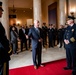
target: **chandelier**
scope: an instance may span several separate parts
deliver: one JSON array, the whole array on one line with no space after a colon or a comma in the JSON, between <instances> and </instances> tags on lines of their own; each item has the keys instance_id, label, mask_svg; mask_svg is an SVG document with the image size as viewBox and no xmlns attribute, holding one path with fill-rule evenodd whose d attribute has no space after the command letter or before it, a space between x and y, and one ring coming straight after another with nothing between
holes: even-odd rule
<instances>
[{"instance_id":1,"label":"chandelier","mask_svg":"<svg viewBox=\"0 0 76 75\"><path fill-rule=\"evenodd\" d=\"M14 0L13 0L13 4L12 11L14 14L16 11L14 4Z\"/></svg>"}]
</instances>

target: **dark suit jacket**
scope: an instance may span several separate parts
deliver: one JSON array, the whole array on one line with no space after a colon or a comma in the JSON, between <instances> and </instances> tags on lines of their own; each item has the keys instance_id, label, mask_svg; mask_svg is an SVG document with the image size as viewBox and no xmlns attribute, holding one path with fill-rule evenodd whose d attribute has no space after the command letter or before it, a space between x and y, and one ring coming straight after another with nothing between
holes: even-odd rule
<instances>
[{"instance_id":1,"label":"dark suit jacket","mask_svg":"<svg viewBox=\"0 0 76 75\"><path fill-rule=\"evenodd\" d=\"M37 29L36 31L35 27L34 27L30 29L28 35L28 36L32 38L32 46L33 48L37 48L39 43L40 43L39 40L41 38L43 38L43 33L41 28L39 28L40 35L39 33L38 35Z\"/></svg>"},{"instance_id":2,"label":"dark suit jacket","mask_svg":"<svg viewBox=\"0 0 76 75\"><path fill-rule=\"evenodd\" d=\"M47 26L42 26L43 33L45 33L44 36L45 38L47 36L47 32L48 30Z\"/></svg>"},{"instance_id":3,"label":"dark suit jacket","mask_svg":"<svg viewBox=\"0 0 76 75\"><path fill-rule=\"evenodd\" d=\"M63 40L63 38L64 34L63 29L58 29L58 39Z\"/></svg>"},{"instance_id":4,"label":"dark suit jacket","mask_svg":"<svg viewBox=\"0 0 76 75\"><path fill-rule=\"evenodd\" d=\"M55 38L54 37L54 29L52 28L50 29L49 27L48 32L48 37L51 39Z\"/></svg>"},{"instance_id":5,"label":"dark suit jacket","mask_svg":"<svg viewBox=\"0 0 76 75\"><path fill-rule=\"evenodd\" d=\"M26 28L25 30L25 34L28 35L29 31L29 28Z\"/></svg>"},{"instance_id":6,"label":"dark suit jacket","mask_svg":"<svg viewBox=\"0 0 76 75\"><path fill-rule=\"evenodd\" d=\"M17 41L18 35L16 31L11 30L11 43L16 43Z\"/></svg>"},{"instance_id":7,"label":"dark suit jacket","mask_svg":"<svg viewBox=\"0 0 76 75\"><path fill-rule=\"evenodd\" d=\"M9 42L5 34L5 30L0 21L0 63L4 62L9 61L10 57L8 53L9 49L10 50L9 46Z\"/></svg>"},{"instance_id":8,"label":"dark suit jacket","mask_svg":"<svg viewBox=\"0 0 76 75\"><path fill-rule=\"evenodd\" d=\"M21 39L24 43L26 41L26 37L25 34L21 28L19 31L19 39Z\"/></svg>"}]
</instances>

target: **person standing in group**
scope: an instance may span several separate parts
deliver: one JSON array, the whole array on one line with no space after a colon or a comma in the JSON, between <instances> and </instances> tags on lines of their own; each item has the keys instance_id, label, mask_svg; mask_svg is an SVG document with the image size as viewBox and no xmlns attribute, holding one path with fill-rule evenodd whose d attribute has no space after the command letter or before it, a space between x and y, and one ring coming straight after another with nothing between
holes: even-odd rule
<instances>
[{"instance_id":1,"label":"person standing in group","mask_svg":"<svg viewBox=\"0 0 76 75\"><path fill-rule=\"evenodd\" d=\"M59 48L62 48L63 42L64 33L63 29L63 25L60 25L59 27L57 37L58 35L58 40Z\"/></svg>"},{"instance_id":2,"label":"person standing in group","mask_svg":"<svg viewBox=\"0 0 76 75\"><path fill-rule=\"evenodd\" d=\"M18 46L19 35L18 34L15 30L15 27L12 27L11 34L11 41L13 52L14 54L18 54L17 50Z\"/></svg>"},{"instance_id":3,"label":"person standing in group","mask_svg":"<svg viewBox=\"0 0 76 75\"><path fill-rule=\"evenodd\" d=\"M67 22L68 26L65 31L64 38L64 40L66 52L67 66L68 67L64 67L64 70L67 70L72 69L73 71L72 70L72 75L76 75L76 23L75 25L74 20L75 18L71 16L68 16L68 18Z\"/></svg>"},{"instance_id":4,"label":"person standing in group","mask_svg":"<svg viewBox=\"0 0 76 75\"><path fill-rule=\"evenodd\" d=\"M57 29L55 24L53 24L52 27L54 29L53 34L53 42L54 46L58 45L56 44L57 38Z\"/></svg>"},{"instance_id":5,"label":"person standing in group","mask_svg":"<svg viewBox=\"0 0 76 75\"><path fill-rule=\"evenodd\" d=\"M4 27L3 26L1 22L0 23L0 75L3 75L4 71L4 67L5 69L6 71L6 75L9 75L9 63L10 57L9 53L10 49L9 46L9 42L6 36ZM2 8L2 2L0 2L0 19L2 17L2 13L4 10ZM6 62L6 66L5 68L4 65Z\"/></svg>"},{"instance_id":6,"label":"person standing in group","mask_svg":"<svg viewBox=\"0 0 76 75\"><path fill-rule=\"evenodd\" d=\"M30 46L28 46L31 51L32 51L31 48L31 38L28 39L29 43L28 45ZM29 25L29 31L32 27L32 25Z\"/></svg>"},{"instance_id":7,"label":"person standing in group","mask_svg":"<svg viewBox=\"0 0 76 75\"><path fill-rule=\"evenodd\" d=\"M23 43L25 46L27 51L28 49L27 48L27 44L26 33L25 26L23 24L21 28L19 31L19 38L21 42L21 51L23 51Z\"/></svg>"},{"instance_id":8,"label":"person standing in group","mask_svg":"<svg viewBox=\"0 0 76 75\"><path fill-rule=\"evenodd\" d=\"M26 38L31 37L32 43L32 52L33 60L34 68L37 69L40 65L41 67L45 66L41 64L41 60L42 48L42 43L43 37L43 33L41 28L39 28L39 21L38 20L34 20L34 27L32 27L29 31L28 35L25 37L28 37Z\"/></svg>"},{"instance_id":9,"label":"person standing in group","mask_svg":"<svg viewBox=\"0 0 76 75\"><path fill-rule=\"evenodd\" d=\"M54 35L54 30L52 25L53 25L52 23L50 26L49 24L48 32L48 36L49 48L52 47L53 49L54 45L54 39L53 41Z\"/></svg>"},{"instance_id":10,"label":"person standing in group","mask_svg":"<svg viewBox=\"0 0 76 75\"><path fill-rule=\"evenodd\" d=\"M43 35L43 46L44 48L47 44L47 33L48 27L47 29L46 23L43 23L42 28L44 34Z\"/></svg>"},{"instance_id":11,"label":"person standing in group","mask_svg":"<svg viewBox=\"0 0 76 75\"><path fill-rule=\"evenodd\" d=\"M12 28L14 27L15 29L15 31L18 35L18 30L15 23L12 25L11 24L9 29L10 31L10 35L11 35ZM13 46L11 42L10 44L11 44L12 51L13 50ZM10 41L12 37L10 36Z\"/></svg>"}]
</instances>

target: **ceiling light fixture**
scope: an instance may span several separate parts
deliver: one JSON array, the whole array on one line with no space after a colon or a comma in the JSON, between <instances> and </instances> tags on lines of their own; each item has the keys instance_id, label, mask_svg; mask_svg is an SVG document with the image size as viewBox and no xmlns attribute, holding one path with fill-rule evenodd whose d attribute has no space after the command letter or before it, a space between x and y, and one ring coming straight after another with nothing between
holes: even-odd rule
<instances>
[{"instance_id":1,"label":"ceiling light fixture","mask_svg":"<svg viewBox=\"0 0 76 75\"><path fill-rule=\"evenodd\" d=\"M12 12L15 13L16 11L14 4L14 0L13 1L13 7Z\"/></svg>"}]
</instances>

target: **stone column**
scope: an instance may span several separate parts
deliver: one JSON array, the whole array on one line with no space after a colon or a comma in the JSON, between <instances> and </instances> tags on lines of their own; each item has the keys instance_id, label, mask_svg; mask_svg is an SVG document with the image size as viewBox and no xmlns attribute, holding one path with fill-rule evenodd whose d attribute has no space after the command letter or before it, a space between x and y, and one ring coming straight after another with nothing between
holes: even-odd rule
<instances>
[{"instance_id":1,"label":"stone column","mask_svg":"<svg viewBox=\"0 0 76 75\"><path fill-rule=\"evenodd\" d=\"M33 10L34 20L39 20L40 24L40 28L42 25L42 18L41 5L41 0L33 0Z\"/></svg>"},{"instance_id":2,"label":"stone column","mask_svg":"<svg viewBox=\"0 0 76 75\"><path fill-rule=\"evenodd\" d=\"M59 19L59 25L65 25L66 19L66 0L59 0L59 17L58 15Z\"/></svg>"},{"instance_id":3,"label":"stone column","mask_svg":"<svg viewBox=\"0 0 76 75\"><path fill-rule=\"evenodd\" d=\"M3 25L5 29L7 38L9 39L9 20L8 7L8 0L0 0L3 4L2 5L3 10L4 10L2 15L1 22Z\"/></svg>"}]
</instances>

